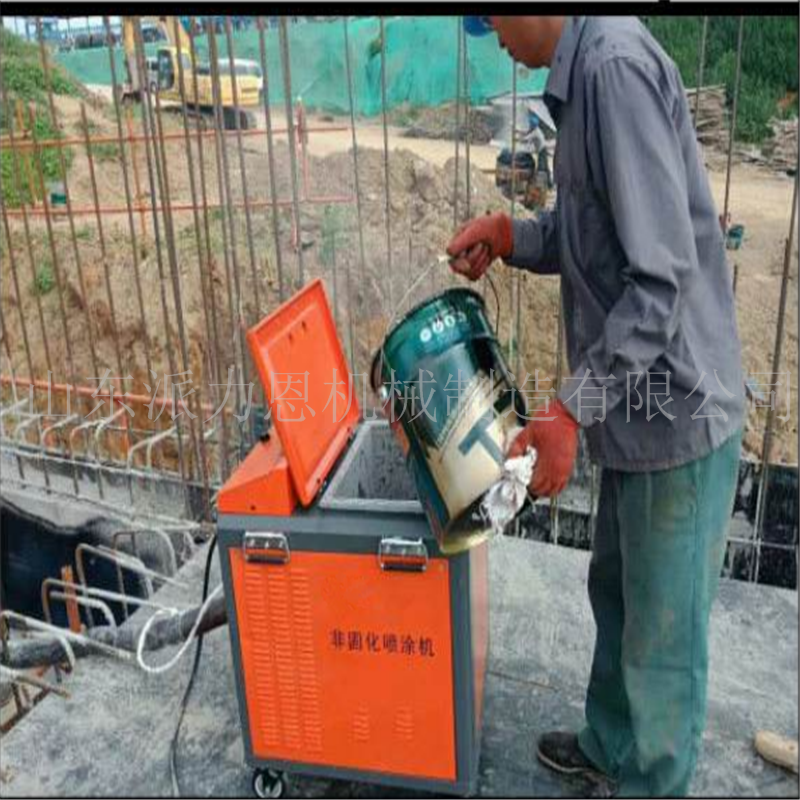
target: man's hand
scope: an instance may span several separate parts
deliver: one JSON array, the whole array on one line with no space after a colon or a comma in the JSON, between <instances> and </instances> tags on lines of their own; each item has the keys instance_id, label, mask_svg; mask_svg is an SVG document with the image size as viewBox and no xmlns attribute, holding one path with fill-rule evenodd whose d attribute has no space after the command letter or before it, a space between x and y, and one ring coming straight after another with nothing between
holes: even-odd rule
<instances>
[{"instance_id":1,"label":"man's hand","mask_svg":"<svg viewBox=\"0 0 800 800\"><path fill-rule=\"evenodd\" d=\"M474 281L479 279L488 269L494 259L511 257L513 250L513 228L511 218L503 213L497 212L481 217L475 218L460 228L447 247L447 253L452 257L451 266L452 270Z\"/></svg>"},{"instance_id":2,"label":"man's hand","mask_svg":"<svg viewBox=\"0 0 800 800\"><path fill-rule=\"evenodd\" d=\"M508 451L507 458L523 455L529 445L537 451L537 458L530 487L533 494L537 496L550 496L559 494L565 487L571 475L577 451L577 434L579 425L560 401L555 401L547 413L542 413L540 418L534 417L516 437ZM540 406L539 411L545 411Z\"/></svg>"}]
</instances>

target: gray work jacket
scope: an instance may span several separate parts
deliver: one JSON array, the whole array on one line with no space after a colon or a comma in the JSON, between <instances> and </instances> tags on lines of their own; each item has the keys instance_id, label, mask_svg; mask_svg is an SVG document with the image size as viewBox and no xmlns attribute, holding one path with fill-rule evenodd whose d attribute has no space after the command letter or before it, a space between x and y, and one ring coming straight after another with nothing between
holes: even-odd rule
<instances>
[{"instance_id":1,"label":"gray work jacket","mask_svg":"<svg viewBox=\"0 0 800 800\"><path fill-rule=\"evenodd\" d=\"M514 250L508 264L542 274L560 274L570 378L563 380L557 395L585 429L591 457L605 467L627 471L657 470L679 465L708 454L742 426L745 407L740 348L731 279L722 234L681 79L675 65L636 18L568 18L556 49L544 97L559 130L553 172L558 191L555 209L536 220L514 220Z\"/></svg>"}]
</instances>

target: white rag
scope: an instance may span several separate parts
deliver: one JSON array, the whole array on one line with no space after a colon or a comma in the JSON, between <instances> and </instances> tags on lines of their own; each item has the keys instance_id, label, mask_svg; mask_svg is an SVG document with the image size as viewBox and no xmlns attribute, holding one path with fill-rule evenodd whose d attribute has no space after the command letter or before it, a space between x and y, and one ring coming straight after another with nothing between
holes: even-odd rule
<instances>
[{"instance_id":1,"label":"white rag","mask_svg":"<svg viewBox=\"0 0 800 800\"><path fill-rule=\"evenodd\" d=\"M524 504L538 454L529 445L523 455L505 460L501 478L486 492L481 505L481 513L491 526L493 535L501 535L508 523L514 519Z\"/></svg>"}]
</instances>

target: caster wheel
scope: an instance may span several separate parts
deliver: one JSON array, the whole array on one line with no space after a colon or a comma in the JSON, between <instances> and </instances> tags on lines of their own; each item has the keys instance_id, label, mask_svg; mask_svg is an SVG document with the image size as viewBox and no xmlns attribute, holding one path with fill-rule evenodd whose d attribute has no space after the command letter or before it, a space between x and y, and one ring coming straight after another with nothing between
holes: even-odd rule
<instances>
[{"instance_id":1,"label":"caster wheel","mask_svg":"<svg viewBox=\"0 0 800 800\"><path fill-rule=\"evenodd\" d=\"M259 798L280 798L285 795L286 787L286 782L283 774L274 770L265 769L267 770L254 770L252 782L254 795Z\"/></svg>"}]
</instances>

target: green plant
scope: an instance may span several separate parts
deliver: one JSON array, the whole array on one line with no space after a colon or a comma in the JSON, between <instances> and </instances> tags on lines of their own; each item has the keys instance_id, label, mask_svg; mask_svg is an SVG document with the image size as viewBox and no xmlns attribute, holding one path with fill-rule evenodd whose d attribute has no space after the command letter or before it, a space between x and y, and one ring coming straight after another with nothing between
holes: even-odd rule
<instances>
[{"instance_id":1,"label":"green plant","mask_svg":"<svg viewBox=\"0 0 800 800\"><path fill-rule=\"evenodd\" d=\"M52 265L46 261L37 269L34 286L34 290L38 295L43 296L49 293L55 287L55 279Z\"/></svg>"},{"instance_id":2,"label":"green plant","mask_svg":"<svg viewBox=\"0 0 800 800\"><path fill-rule=\"evenodd\" d=\"M35 199L41 199L42 194L39 176L39 165L45 184L63 179L58 151L55 147L40 147L37 155L29 148L21 148L13 149L5 147L0 150L0 175L2 179L3 199L9 208L18 207L24 203L29 204ZM51 125L46 109L39 107L34 114L34 131L37 142L62 138L62 132ZM64 167L69 171L74 155L72 148L65 146L62 150L64 157ZM33 197L31 193L31 185L33 189Z\"/></svg>"},{"instance_id":3,"label":"green plant","mask_svg":"<svg viewBox=\"0 0 800 800\"><path fill-rule=\"evenodd\" d=\"M25 41L5 28L0 28L0 58L2 62L3 84L9 96L22 98L27 101L42 101L46 94L47 84L39 46ZM54 94L77 96L83 93L81 85L77 80L51 59L48 64L51 84Z\"/></svg>"},{"instance_id":4,"label":"green plant","mask_svg":"<svg viewBox=\"0 0 800 800\"><path fill-rule=\"evenodd\" d=\"M112 142L107 143L90 143L90 150L94 159L100 162L118 161L120 158L120 146Z\"/></svg>"},{"instance_id":5,"label":"green plant","mask_svg":"<svg viewBox=\"0 0 800 800\"><path fill-rule=\"evenodd\" d=\"M75 235L77 239L83 241L87 241L91 240L92 236L92 230L88 226L84 226L76 231Z\"/></svg>"},{"instance_id":6,"label":"green plant","mask_svg":"<svg viewBox=\"0 0 800 800\"><path fill-rule=\"evenodd\" d=\"M798 17L761 16L745 18L742 52L741 81L737 119L737 139L757 143L770 135L769 120L776 116L785 116L788 112L778 107L778 101L798 89ZM699 47L703 23L701 17L650 17L642 18L652 34L675 62L686 86L695 86L698 78ZM724 84L730 108L734 92L740 18L736 16L710 17L707 30L705 67L703 81L705 85Z\"/></svg>"}]
</instances>

